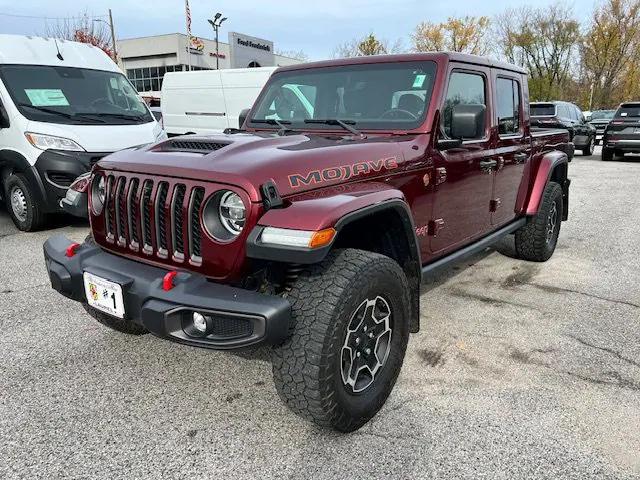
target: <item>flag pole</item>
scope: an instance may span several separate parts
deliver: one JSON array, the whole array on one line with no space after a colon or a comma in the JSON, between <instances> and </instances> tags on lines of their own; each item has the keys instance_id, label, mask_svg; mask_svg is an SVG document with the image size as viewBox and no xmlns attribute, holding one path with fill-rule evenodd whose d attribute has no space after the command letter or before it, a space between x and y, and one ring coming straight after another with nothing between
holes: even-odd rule
<instances>
[{"instance_id":1,"label":"flag pole","mask_svg":"<svg viewBox=\"0 0 640 480\"><path fill-rule=\"evenodd\" d=\"M191 54L190 50L191 36L191 16L189 4L189 0L185 0L186 28L187 26L187 44L186 48L188 59L188 71L191 71Z\"/></svg>"}]
</instances>

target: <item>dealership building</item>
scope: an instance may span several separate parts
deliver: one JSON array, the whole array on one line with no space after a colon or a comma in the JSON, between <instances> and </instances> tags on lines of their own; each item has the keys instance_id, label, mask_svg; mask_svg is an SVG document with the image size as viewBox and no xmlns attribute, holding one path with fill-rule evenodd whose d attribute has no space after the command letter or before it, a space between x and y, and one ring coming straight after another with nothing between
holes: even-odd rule
<instances>
[{"instance_id":1,"label":"dealership building","mask_svg":"<svg viewBox=\"0 0 640 480\"><path fill-rule=\"evenodd\" d=\"M219 42L216 54L216 42L210 39L194 38L190 41L187 35L178 33L120 40L116 43L120 67L143 97L159 99L164 75L167 72L195 70L262 67L291 65L301 61L275 54L273 41L258 38L234 32L229 32L229 43Z\"/></svg>"}]
</instances>

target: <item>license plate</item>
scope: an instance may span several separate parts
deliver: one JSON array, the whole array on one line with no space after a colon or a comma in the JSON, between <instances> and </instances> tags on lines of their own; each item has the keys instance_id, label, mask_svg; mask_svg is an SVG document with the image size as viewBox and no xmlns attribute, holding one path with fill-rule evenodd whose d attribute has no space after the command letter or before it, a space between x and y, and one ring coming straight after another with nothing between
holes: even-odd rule
<instances>
[{"instance_id":1,"label":"license plate","mask_svg":"<svg viewBox=\"0 0 640 480\"><path fill-rule=\"evenodd\" d=\"M83 277L87 301L90 306L115 317L124 318L125 309L123 300L122 287L118 284L84 271Z\"/></svg>"}]
</instances>

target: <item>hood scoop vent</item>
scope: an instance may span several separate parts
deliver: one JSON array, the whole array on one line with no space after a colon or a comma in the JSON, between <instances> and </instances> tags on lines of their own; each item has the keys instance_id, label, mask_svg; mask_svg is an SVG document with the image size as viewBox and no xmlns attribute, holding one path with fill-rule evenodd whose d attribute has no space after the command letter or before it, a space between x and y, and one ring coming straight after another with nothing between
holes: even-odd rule
<instances>
[{"instance_id":1,"label":"hood scoop vent","mask_svg":"<svg viewBox=\"0 0 640 480\"><path fill-rule=\"evenodd\" d=\"M198 153L203 154L207 154L225 147L229 145L229 143L225 143L206 140L199 140L195 139L191 140L183 139L174 139L166 142L162 145L162 151Z\"/></svg>"}]
</instances>

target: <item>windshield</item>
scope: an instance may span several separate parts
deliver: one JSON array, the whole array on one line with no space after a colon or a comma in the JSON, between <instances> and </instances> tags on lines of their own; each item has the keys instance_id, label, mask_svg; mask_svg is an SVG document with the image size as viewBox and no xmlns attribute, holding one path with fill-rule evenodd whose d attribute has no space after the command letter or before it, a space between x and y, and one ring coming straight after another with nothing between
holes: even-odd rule
<instances>
[{"instance_id":1,"label":"windshield","mask_svg":"<svg viewBox=\"0 0 640 480\"><path fill-rule=\"evenodd\" d=\"M270 128L264 124L279 122L285 124L292 129L327 128L336 129L335 124L313 122L311 127L305 120L340 120L354 126L359 130L408 130L416 128L423 123L432 90L436 66L433 61L352 65L283 72L275 74L269 82L254 109L249 125L259 128Z\"/></svg>"},{"instance_id":2,"label":"windshield","mask_svg":"<svg viewBox=\"0 0 640 480\"><path fill-rule=\"evenodd\" d=\"M602 110L600 111L595 111L591 113L591 119L593 120L597 120L604 119L608 120L613 118L615 111L613 110Z\"/></svg>"},{"instance_id":3,"label":"windshield","mask_svg":"<svg viewBox=\"0 0 640 480\"><path fill-rule=\"evenodd\" d=\"M554 104L530 104L530 116L552 116L556 115L555 106Z\"/></svg>"},{"instance_id":4,"label":"windshield","mask_svg":"<svg viewBox=\"0 0 640 480\"><path fill-rule=\"evenodd\" d=\"M636 105L623 105L616 111L615 116L616 118L635 117L640 117L640 104Z\"/></svg>"},{"instance_id":5,"label":"windshield","mask_svg":"<svg viewBox=\"0 0 640 480\"><path fill-rule=\"evenodd\" d=\"M23 65L5 65L0 68L0 75L14 102L22 114L29 120L52 123L75 124L136 124L152 122L153 118L127 79L121 73L66 67Z\"/></svg>"}]
</instances>

